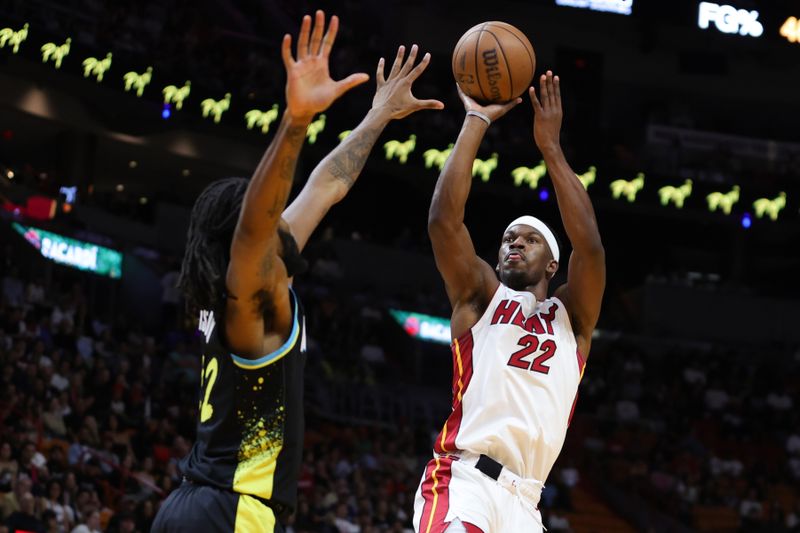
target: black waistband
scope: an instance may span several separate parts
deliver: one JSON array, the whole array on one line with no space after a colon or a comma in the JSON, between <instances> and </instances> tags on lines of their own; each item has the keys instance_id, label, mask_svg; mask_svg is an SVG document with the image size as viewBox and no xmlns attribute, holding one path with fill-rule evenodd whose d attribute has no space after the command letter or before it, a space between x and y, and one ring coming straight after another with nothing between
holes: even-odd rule
<instances>
[{"instance_id":1,"label":"black waistband","mask_svg":"<svg viewBox=\"0 0 800 533\"><path fill-rule=\"evenodd\" d=\"M475 465L475 468L494 480L498 480L500 474L503 468L503 465L488 456L481 454Z\"/></svg>"},{"instance_id":2,"label":"black waistband","mask_svg":"<svg viewBox=\"0 0 800 533\"><path fill-rule=\"evenodd\" d=\"M290 514L291 510L286 505L257 496L256 495L240 493L231 489L233 488L223 487L202 483L192 480L184 476L183 478L183 482L201 486L207 486L235 494L241 496L248 496L258 501L272 510L276 517L281 517L287 514Z\"/></svg>"}]
</instances>

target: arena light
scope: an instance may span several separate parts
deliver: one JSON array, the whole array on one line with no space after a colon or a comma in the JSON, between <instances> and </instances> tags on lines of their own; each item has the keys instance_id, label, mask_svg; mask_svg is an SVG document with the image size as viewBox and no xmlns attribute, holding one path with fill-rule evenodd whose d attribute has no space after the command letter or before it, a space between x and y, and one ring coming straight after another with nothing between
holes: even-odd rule
<instances>
[{"instance_id":1,"label":"arena light","mask_svg":"<svg viewBox=\"0 0 800 533\"><path fill-rule=\"evenodd\" d=\"M183 86L179 88L175 85L169 85L163 88L162 93L164 97L164 104L174 104L176 110L181 110L185 99L191 94L191 82L187 80Z\"/></svg>"},{"instance_id":2,"label":"arena light","mask_svg":"<svg viewBox=\"0 0 800 533\"><path fill-rule=\"evenodd\" d=\"M759 198L752 203L757 218L769 217L773 221L777 220L780 212L783 210L786 204L786 192L781 192L778 196L772 199L768 198Z\"/></svg>"},{"instance_id":3,"label":"arena light","mask_svg":"<svg viewBox=\"0 0 800 533\"><path fill-rule=\"evenodd\" d=\"M245 120L247 125L247 129L251 130L256 126L260 127L262 133L266 134L269 130L270 125L278 118L279 112L279 108L278 104L275 104L268 110L251 109L245 113Z\"/></svg>"},{"instance_id":4,"label":"arena light","mask_svg":"<svg viewBox=\"0 0 800 533\"><path fill-rule=\"evenodd\" d=\"M645 180L645 176L643 173L639 173L633 180L627 181L622 179L618 179L611 182L609 186L614 199L619 199L623 196L628 202L632 203L635 202L637 193L644 187Z\"/></svg>"},{"instance_id":5,"label":"arena light","mask_svg":"<svg viewBox=\"0 0 800 533\"><path fill-rule=\"evenodd\" d=\"M588 191L589 186L595 182L596 178L597 170L596 166L590 166L588 170L584 173L577 176L582 185L583 185L584 189Z\"/></svg>"},{"instance_id":6,"label":"arena light","mask_svg":"<svg viewBox=\"0 0 800 533\"><path fill-rule=\"evenodd\" d=\"M683 208L686 197L687 198L691 195L692 189L692 180L687 178L681 186L672 186L672 185L661 187L658 191L660 201L662 206L666 206L672 203L675 207L679 209Z\"/></svg>"},{"instance_id":7,"label":"arena light","mask_svg":"<svg viewBox=\"0 0 800 533\"><path fill-rule=\"evenodd\" d=\"M408 335L422 340L444 344L450 344L451 340L450 325L450 320L423 314L399 310L391 309L389 311L393 318L401 325Z\"/></svg>"},{"instance_id":8,"label":"arena light","mask_svg":"<svg viewBox=\"0 0 800 533\"><path fill-rule=\"evenodd\" d=\"M69 204L75 203L77 196L77 186L73 186L69 187L65 186L61 186L59 189L60 194L64 195L65 199L64 201Z\"/></svg>"},{"instance_id":9,"label":"arena light","mask_svg":"<svg viewBox=\"0 0 800 533\"><path fill-rule=\"evenodd\" d=\"M317 141L317 136L324 130L326 122L326 114L321 114L317 119L311 122L307 128L306 136L308 140L309 144L313 144Z\"/></svg>"},{"instance_id":10,"label":"arena light","mask_svg":"<svg viewBox=\"0 0 800 533\"><path fill-rule=\"evenodd\" d=\"M752 219L750 214L745 212L741 219L741 224L744 229L748 229L751 227L752 223Z\"/></svg>"},{"instance_id":11,"label":"arena light","mask_svg":"<svg viewBox=\"0 0 800 533\"><path fill-rule=\"evenodd\" d=\"M755 10L738 9L730 5L724 5L708 2L700 2L698 10L698 27L702 29L708 29L712 21L718 31L728 34L737 34L744 36L760 37L763 33L763 26L758 20L760 13Z\"/></svg>"},{"instance_id":12,"label":"arena light","mask_svg":"<svg viewBox=\"0 0 800 533\"><path fill-rule=\"evenodd\" d=\"M125 91L130 91L135 89L137 97L142 97L145 87L151 82L153 69L151 65L146 71L140 74L134 71L130 71L124 74L123 78L125 85Z\"/></svg>"},{"instance_id":13,"label":"arena light","mask_svg":"<svg viewBox=\"0 0 800 533\"><path fill-rule=\"evenodd\" d=\"M205 118L212 116L214 123L220 123L222 114L230 108L231 93L226 93L222 99L216 100L209 98L204 99L201 103L202 115Z\"/></svg>"},{"instance_id":14,"label":"arena light","mask_svg":"<svg viewBox=\"0 0 800 533\"><path fill-rule=\"evenodd\" d=\"M708 208L710 212L714 212L718 209L722 210L723 213L727 215L731 213L732 207L739 199L740 186L736 185L728 192L724 193L717 191L710 193L707 197Z\"/></svg>"},{"instance_id":15,"label":"arena light","mask_svg":"<svg viewBox=\"0 0 800 533\"><path fill-rule=\"evenodd\" d=\"M94 76L98 82L102 82L106 71L110 69L112 62L112 54L110 51L102 60L95 57L89 57L84 60L82 64L84 68L84 77Z\"/></svg>"},{"instance_id":16,"label":"arena light","mask_svg":"<svg viewBox=\"0 0 800 533\"><path fill-rule=\"evenodd\" d=\"M21 29L16 31L9 27L0 29L0 48L4 48L8 44L12 49L12 53L16 54L19 50L19 47L22 42L27 39L29 24L25 23Z\"/></svg>"},{"instance_id":17,"label":"arena light","mask_svg":"<svg viewBox=\"0 0 800 533\"><path fill-rule=\"evenodd\" d=\"M786 19L779 31L779 35L785 38L791 43L800 43L800 20L792 15Z\"/></svg>"},{"instance_id":18,"label":"arena light","mask_svg":"<svg viewBox=\"0 0 800 533\"><path fill-rule=\"evenodd\" d=\"M443 150L432 148L424 151L423 156L426 168L430 168L435 167L441 171L449 156L453 149L454 145L452 142Z\"/></svg>"},{"instance_id":19,"label":"arena light","mask_svg":"<svg viewBox=\"0 0 800 533\"><path fill-rule=\"evenodd\" d=\"M416 146L416 134L410 134L408 140L402 141L395 139L388 141L384 144L385 160L391 160L396 157L401 164L405 164L409 156L414 150Z\"/></svg>"},{"instance_id":20,"label":"arena light","mask_svg":"<svg viewBox=\"0 0 800 533\"><path fill-rule=\"evenodd\" d=\"M122 253L105 247L56 234L33 227L25 226L15 222L11 226L45 257L51 260L74 268L117 279L121 277L122 271Z\"/></svg>"},{"instance_id":21,"label":"arena light","mask_svg":"<svg viewBox=\"0 0 800 533\"><path fill-rule=\"evenodd\" d=\"M63 44L58 45L53 42L45 43L40 49L42 53L43 62L46 63L51 60L53 61L56 69L60 69L63 59L69 54L71 45L71 38L67 38Z\"/></svg>"},{"instance_id":22,"label":"arena light","mask_svg":"<svg viewBox=\"0 0 800 533\"><path fill-rule=\"evenodd\" d=\"M490 158L483 160L476 158L474 159L472 169L472 177L480 175L482 181L487 182L489 181L491 174L498 164L498 152L493 152Z\"/></svg>"},{"instance_id":23,"label":"arena light","mask_svg":"<svg viewBox=\"0 0 800 533\"><path fill-rule=\"evenodd\" d=\"M543 159L539 164L533 167L527 167L521 166L513 169L511 173L515 186L520 187L523 183L527 183L531 189L537 189L539 181L547 172L546 165Z\"/></svg>"},{"instance_id":24,"label":"arena light","mask_svg":"<svg viewBox=\"0 0 800 533\"><path fill-rule=\"evenodd\" d=\"M624 15L630 15L632 12L633 0L556 0L556 5L561 6L578 8L601 12L606 12Z\"/></svg>"},{"instance_id":25,"label":"arena light","mask_svg":"<svg viewBox=\"0 0 800 533\"><path fill-rule=\"evenodd\" d=\"M549 198L549 191L545 188L544 188L539 192L539 197L540 201L547 201Z\"/></svg>"},{"instance_id":26,"label":"arena light","mask_svg":"<svg viewBox=\"0 0 800 533\"><path fill-rule=\"evenodd\" d=\"M170 118L172 113L171 108L171 104L167 103L165 103L162 108L161 115L162 119L166 120Z\"/></svg>"}]
</instances>

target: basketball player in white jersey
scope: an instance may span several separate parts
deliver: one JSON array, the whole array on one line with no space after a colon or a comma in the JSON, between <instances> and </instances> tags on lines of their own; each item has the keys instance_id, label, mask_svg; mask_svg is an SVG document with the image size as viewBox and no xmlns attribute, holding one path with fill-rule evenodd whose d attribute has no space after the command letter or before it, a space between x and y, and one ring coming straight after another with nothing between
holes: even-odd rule
<instances>
[{"instance_id":1,"label":"basketball player in white jersey","mask_svg":"<svg viewBox=\"0 0 800 533\"><path fill-rule=\"evenodd\" d=\"M549 71L541 77L539 99L531 86L529 93L535 112L533 137L543 156L556 193L563 224L572 246L566 283L549 296L549 283L559 267L562 255L555 236L545 223L529 215L511 221L503 234L495 267L478 258L463 219L471 182L471 168L482 138L491 124L520 102L519 98L507 104L482 106L458 90L467 112L458 140L437 182L430 209L428 227L438 269L443 277L452 307L453 409L434 444L434 458L428 463L416 496L414 525L417 532L542 532L542 519L537 507L544 483L562 447L599 312L605 284L604 251L589 196L564 157L559 140L562 116L559 80Z\"/></svg>"}]
</instances>

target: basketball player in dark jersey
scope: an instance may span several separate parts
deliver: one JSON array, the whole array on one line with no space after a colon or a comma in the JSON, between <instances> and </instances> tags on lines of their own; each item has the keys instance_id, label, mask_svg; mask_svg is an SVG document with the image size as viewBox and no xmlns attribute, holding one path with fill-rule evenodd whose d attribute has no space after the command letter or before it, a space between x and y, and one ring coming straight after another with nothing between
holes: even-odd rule
<instances>
[{"instance_id":1,"label":"basketball player in dark jersey","mask_svg":"<svg viewBox=\"0 0 800 533\"><path fill-rule=\"evenodd\" d=\"M295 201L283 211L291 189L296 163L310 121L346 91L368 79L366 74L354 74L338 82L329 76L328 59L338 28L338 18L332 17L326 34L324 13L317 11L314 25L308 15L302 21L295 59L291 54L291 36L284 36L282 54L287 73L286 109L275 136L250 181L236 177L212 183L199 197L193 209L179 284L186 295L189 305L198 311L203 345L197 440L181 466L186 481L165 500L153 524L153 532L281 532L280 520L294 508L303 441L303 370L305 359L305 323L303 309L291 288L292 277L304 267L300 252L328 209L343 198L358 177L375 142L390 120L404 117L420 109L442 109L444 104L435 100L418 100L411 94L411 85L430 63L428 53L416 67L416 44L405 59L405 48L401 46L389 75L385 76L383 58L377 63L377 88L372 107L360 125L318 165Z\"/></svg>"}]
</instances>

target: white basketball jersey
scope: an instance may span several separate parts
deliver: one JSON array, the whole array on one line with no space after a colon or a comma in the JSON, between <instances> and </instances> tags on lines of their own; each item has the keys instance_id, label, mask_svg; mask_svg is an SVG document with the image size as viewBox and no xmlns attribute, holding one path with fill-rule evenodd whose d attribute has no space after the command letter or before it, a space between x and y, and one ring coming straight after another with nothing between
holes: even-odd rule
<instances>
[{"instance_id":1,"label":"white basketball jersey","mask_svg":"<svg viewBox=\"0 0 800 533\"><path fill-rule=\"evenodd\" d=\"M454 362L453 383L453 409L435 443L434 452L441 454L463 451L488 455L519 476L545 481L563 445L584 367L584 359L579 353L568 315L563 302L554 297L538 303L533 293L516 291L500 284L485 312L473 327L451 344Z\"/></svg>"}]
</instances>

